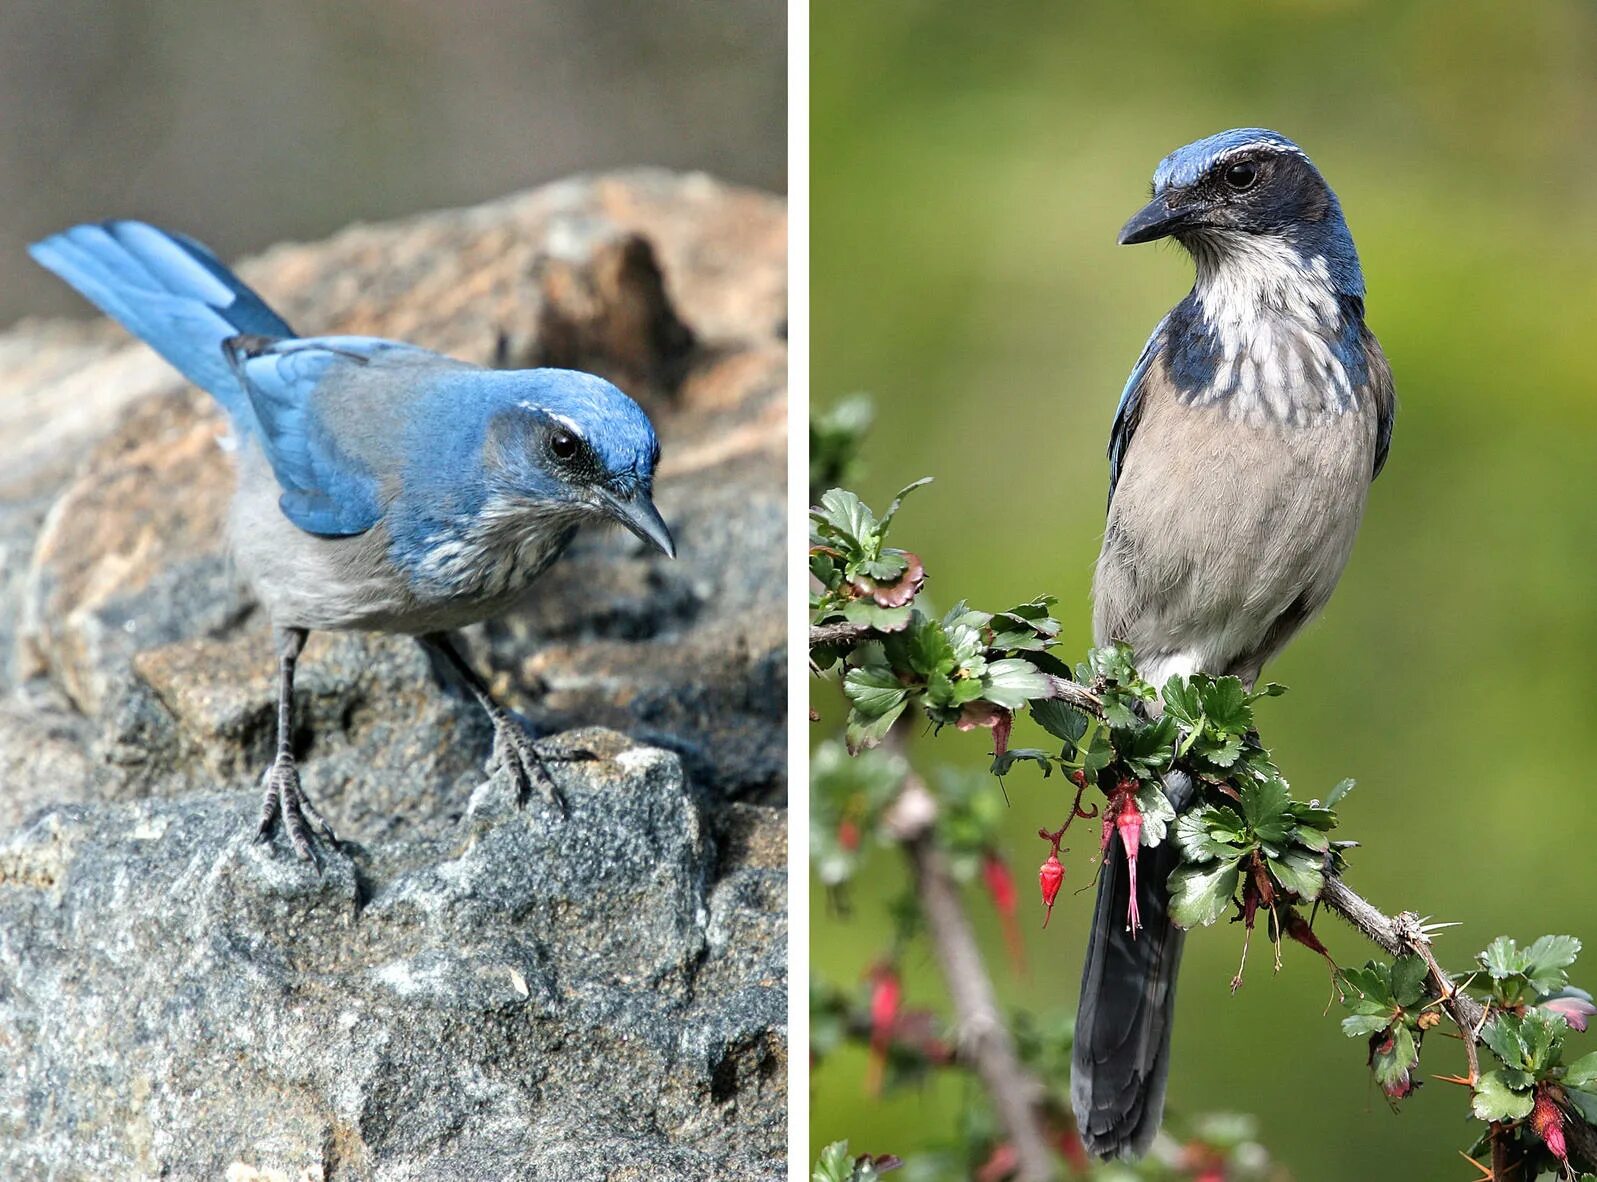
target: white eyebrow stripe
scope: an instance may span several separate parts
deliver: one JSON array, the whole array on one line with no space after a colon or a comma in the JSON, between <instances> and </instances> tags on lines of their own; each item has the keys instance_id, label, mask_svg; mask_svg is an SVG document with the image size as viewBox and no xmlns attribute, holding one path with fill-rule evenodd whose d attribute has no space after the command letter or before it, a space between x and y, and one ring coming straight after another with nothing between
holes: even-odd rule
<instances>
[{"instance_id":1,"label":"white eyebrow stripe","mask_svg":"<svg viewBox=\"0 0 1597 1182\"><path fill-rule=\"evenodd\" d=\"M566 427L580 438L586 440L586 434L580 425L574 420L566 416L546 410L527 400L523 400L517 403L518 407L542 414Z\"/></svg>"},{"instance_id":2,"label":"white eyebrow stripe","mask_svg":"<svg viewBox=\"0 0 1597 1182\"><path fill-rule=\"evenodd\" d=\"M563 415L557 414L550 412L545 413L549 413L549 417L565 426L580 438L586 438L585 433L581 427L573 420Z\"/></svg>"},{"instance_id":3,"label":"white eyebrow stripe","mask_svg":"<svg viewBox=\"0 0 1597 1182\"><path fill-rule=\"evenodd\" d=\"M1253 140L1227 149L1215 157L1214 164L1223 162L1238 154L1265 148L1281 154L1291 154L1307 160L1307 154L1300 147L1286 145L1274 140Z\"/></svg>"}]
</instances>

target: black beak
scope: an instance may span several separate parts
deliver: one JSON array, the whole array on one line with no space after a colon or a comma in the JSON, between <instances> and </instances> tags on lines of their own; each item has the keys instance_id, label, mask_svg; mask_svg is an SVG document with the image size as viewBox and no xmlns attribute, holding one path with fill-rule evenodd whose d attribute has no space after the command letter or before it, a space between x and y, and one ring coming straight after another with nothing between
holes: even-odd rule
<instances>
[{"instance_id":1,"label":"black beak","mask_svg":"<svg viewBox=\"0 0 1597 1182\"><path fill-rule=\"evenodd\" d=\"M676 556L675 544L668 528L652 501L647 491L639 489L627 497L607 492L601 492L601 498L609 515L643 541L652 545L672 559Z\"/></svg>"},{"instance_id":2,"label":"black beak","mask_svg":"<svg viewBox=\"0 0 1597 1182\"><path fill-rule=\"evenodd\" d=\"M1168 237L1192 223L1192 210L1172 211L1163 197L1156 197L1130 219L1120 231L1117 241L1120 245L1140 244Z\"/></svg>"}]
</instances>

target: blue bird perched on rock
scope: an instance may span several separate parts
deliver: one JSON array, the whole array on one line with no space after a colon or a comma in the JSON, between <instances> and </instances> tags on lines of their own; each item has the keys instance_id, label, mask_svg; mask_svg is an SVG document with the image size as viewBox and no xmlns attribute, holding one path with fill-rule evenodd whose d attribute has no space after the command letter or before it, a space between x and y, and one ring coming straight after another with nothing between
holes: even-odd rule
<instances>
[{"instance_id":1,"label":"blue bird perched on rock","mask_svg":"<svg viewBox=\"0 0 1597 1182\"><path fill-rule=\"evenodd\" d=\"M1396 408L1390 369L1364 318L1364 283L1357 254L1337 198L1303 150L1277 132L1253 128L1227 131L1182 147L1157 165L1151 201L1121 229L1121 245L1174 237L1195 261L1195 286L1156 326L1125 387L1111 430L1109 515L1094 580L1094 641L1128 643L1144 679L1156 687L1173 675L1234 675L1251 688L1264 666L1326 604L1348 560L1371 483L1386 461ZM1169 841L1143 852L1147 865L1137 886L1141 931L1128 930L1129 875L1113 858L1102 866L1084 971L1073 1053L1071 1093L1080 1133L1089 1150L1102 1157L1141 1155L1158 1131L1164 1105L1177 972L1185 934L1170 921L1167 882L1180 857ZM1194 785L1178 772L1164 786L1178 811L1191 802Z\"/></svg>"},{"instance_id":2,"label":"blue bird perched on rock","mask_svg":"<svg viewBox=\"0 0 1597 1182\"><path fill-rule=\"evenodd\" d=\"M495 756L514 779L519 804L536 784L564 809L538 747L464 659L448 632L502 614L561 553L582 523L615 521L670 557L675 544L651 497L660 444L645 412L621 390L591 374L561 369L489 370L400 342L357 336L301 337L202 244L138 221L79 225L31 246L32 255L214 397L226 411L240 442L237 486L228 523L232 553L273 623L279 660L277 754L267 774L258 838L267 841L280 821L300 858L312 860L311 828L336 845L336 837L301 788L292 749L292 700L295 665L310 631L365 630L413 635L465 684L493 721Z\"/></svg>"}]
</instances>

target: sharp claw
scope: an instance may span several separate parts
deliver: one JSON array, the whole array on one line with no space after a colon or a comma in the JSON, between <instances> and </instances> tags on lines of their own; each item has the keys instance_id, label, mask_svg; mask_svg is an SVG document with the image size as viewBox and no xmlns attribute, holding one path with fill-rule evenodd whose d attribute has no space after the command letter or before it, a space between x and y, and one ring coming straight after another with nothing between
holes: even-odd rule
<instances>
[{"instance_id":1,"label":"sharp claw","mask_svg":"<svg viewBox=\"0 0 1597 1182\"><path fill-rule=\"evenodd\" d=\"M507 717L496 721L498 728L495 747L500 764L509 770L516 786L516 806L523 809L535 783L564 820L569 815L565 802L555 782L545 766L545 759L535 743L521 731L514 721ZM554 757L561 761L571 760L572 755Z\"/></svg>"},{"instance_id":2,"label":"sharp claw","mask_svg":"<svg viewBox=\"0 0 1597 1182\"><path fill-rule=\"evenodd\" d=\"M312 828L336 848L337 838L329 824L310 803L298 781L297 772L292 762L280 759L273 764L266 775L267 787L261 821L254 840L257 844L269 842L280 820L296 856L302 861L311 863L320 876L323 872L323 865L315 850L311 837Z\"/></svg>"}]
</instances>

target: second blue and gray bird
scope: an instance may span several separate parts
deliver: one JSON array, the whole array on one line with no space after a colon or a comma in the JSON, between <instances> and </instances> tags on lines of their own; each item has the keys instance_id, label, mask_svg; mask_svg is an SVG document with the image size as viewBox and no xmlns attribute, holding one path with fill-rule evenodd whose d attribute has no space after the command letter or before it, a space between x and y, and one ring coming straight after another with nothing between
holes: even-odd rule
<instances>
[{"instance_id":1,"label":"second blue and gray bird","mask_svg":"<svg viewBox=\"0 0 1597 1182\"><path fill-rule=\"evenodd\" d=\"M1151 201L1120 232L1122 245L1173 237L1192 256L1197 273L1192 291L1157 325L1133 371L1115 415L1111 441L1108 519L1094 582L1095 643L1129 643L1143 677L1157 687L1174 674L1235 675L1251 688L1262 668L1326 604L1350 555L1370 485L1388 456L1395 407L1391 371L1364 318L1365 288L1358 257L1337 198L1302 149L1274 131L1240 128L1180 148L1158 164ZM1108 858L1101 871L1077 1018L1071 1087L1076 1118L1086 1147L1101 1157L1141 1155L1159 1129L1166 1091L1176 979L1184 935L1170 920L1166 882L1179 856L1169 842L1143 852L1146 865L1137 887L1142 930L1128 931L1129 883L1125 868ZM1165 786L1178 811L1191 801L1192 783L1177 774Z\"/></svg>"},{"instance_id":2,"label":"second blue and gray bird","mask_svg":"<svg viewBox=\"0 0 1597 1182\"><path fill-rule=\"evenodd\" d=\"M651 498L659 447L652 425L637 403L597 376L566 370L491 371L400 342L357 336L301 337L201 244L142 223L119 221L77 226L32 246L31 254L218 400L240 439L238 477L228 528L234 557L274 623L279 660L278 753L267 775L259 836L266 840L280 820L300 858L312 858L310 828L336 840L300 785L292 748L292 696L295 665L309 631L366 630L414 635L462 679L487 712L495 728L495 751L524 800L534 783L561 802L537 747L460 655L448 631L502 614L565 549L580 524L613 520L672 557L675 545Z\"/></svg>"}]
</instances>

